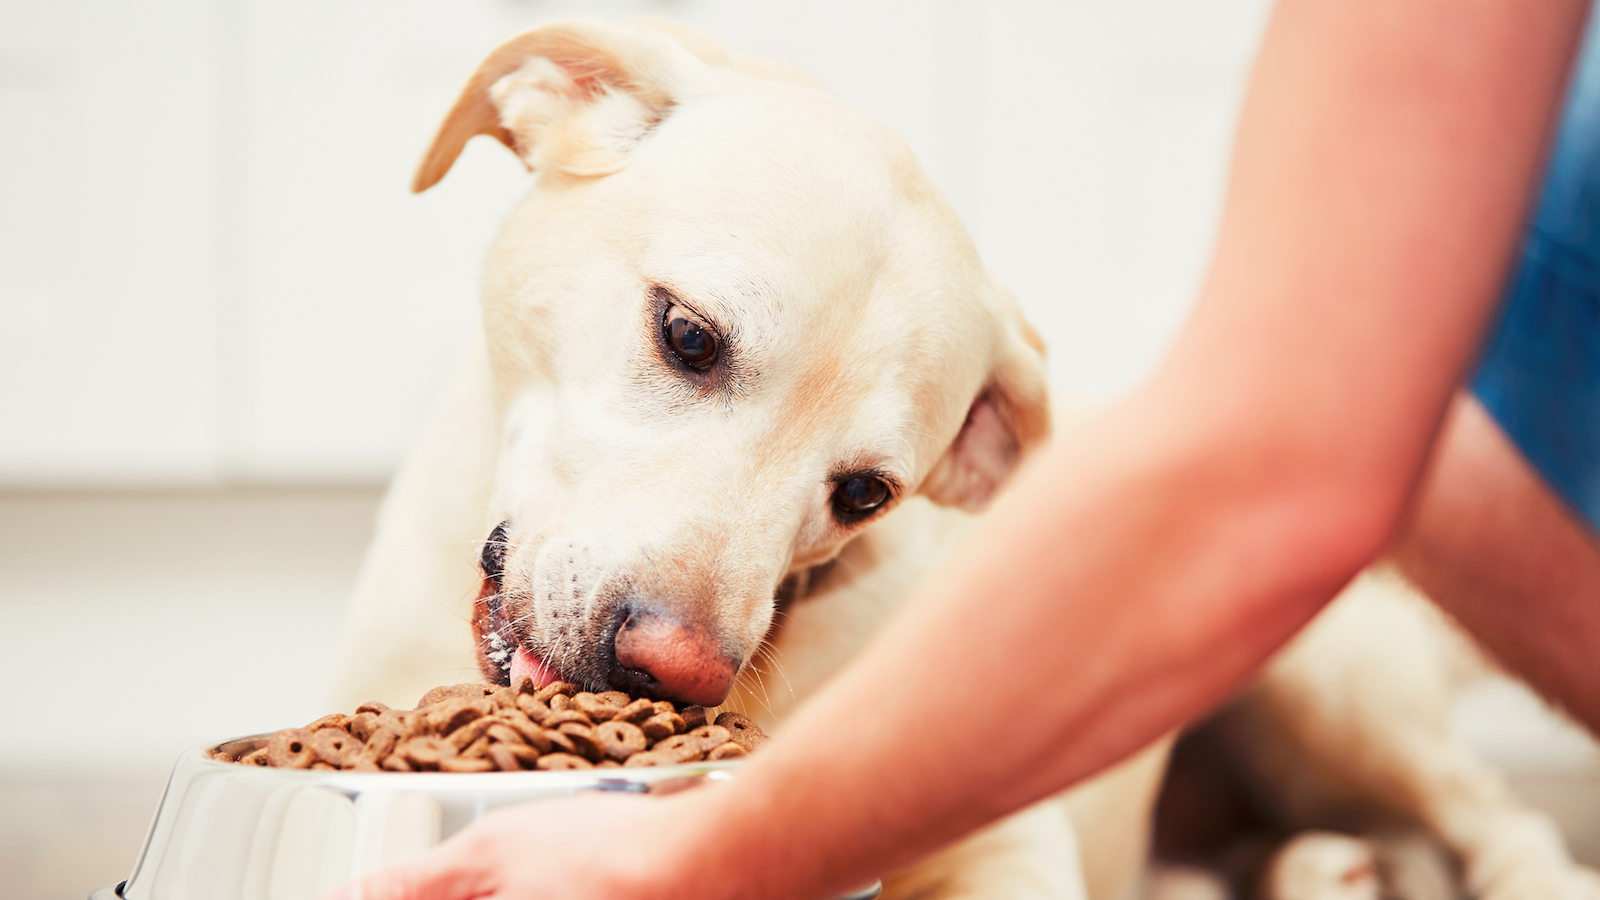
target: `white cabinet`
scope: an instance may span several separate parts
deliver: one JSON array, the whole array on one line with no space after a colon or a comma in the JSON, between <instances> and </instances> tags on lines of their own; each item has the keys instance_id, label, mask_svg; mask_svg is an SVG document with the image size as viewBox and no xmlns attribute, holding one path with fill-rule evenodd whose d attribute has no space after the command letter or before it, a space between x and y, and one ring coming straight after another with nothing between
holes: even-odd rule
<instances>
[{"instance_id":1,"label":"white cabinet","mask_svg":"<svg viewBox=\"0 0 1600 900\"><path fill-rule=\"evenodd\" d=\"M233 374L241 404L236 445L241 470L254 480L379 480L392 468L419 424L475 314L479 262L500 218L526 187L528 177L517 160L497 146L476 142L445 186L417 197L408 192L412 170L464 80L487 49L528 21L525 5L502 2L394 2L390 0L257 0L248 4L248 102L241 216L249 225L248 255L241 261L240 328Z\"/></svg>"},{"instance_id":2,"label":"white cabinet","mask_svg":"<svg viewBox=\"0 0 1600 900\"><path fill-rule=\"evenodd\" d=\"M529 184L521 166L493 141L475 140L445 183L420 197L407 192L412 168L458 89L481 56L506 36L543 20L578 15L668 14L712 31L737 48L770 54L797 65L905 136L968 222L987 260L1011 284L1052 345L1056 381L1076 391L1102 395L1126 387L1151 365L1178 323L1207 254L1234 112L1266 0L1134 0L1118 3L975 0L779 3L772 0L162 0L130 5L98 0L40 3L0 0L0 485L379 481L403 454L474 316L479 262L498 221Z\"/></svg>"},{"instance_id":3,"label":"white cabinet","mask_svg":"<svg viewBox=\"0 0 1600 900\"><path fill-rule=\"evenodd\" d=\"M216 69L215 9L203 0L155 0L134 4L87 0L38 3L10 0L0 6L0 280L0 480L30 483L86 480L133 483L210 477L218 396L212 376L217 348L213 295L217 273L217 174L213 135L219 97L210 74Z\"/></svg>"}]
</instances>

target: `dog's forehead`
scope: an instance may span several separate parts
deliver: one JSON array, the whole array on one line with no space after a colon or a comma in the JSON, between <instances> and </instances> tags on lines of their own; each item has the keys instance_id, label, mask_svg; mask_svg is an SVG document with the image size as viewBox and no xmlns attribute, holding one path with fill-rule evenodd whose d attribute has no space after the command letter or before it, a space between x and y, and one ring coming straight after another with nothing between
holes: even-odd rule
<instances>
[{"instance_id":1,"label":"dog's forehead","mask_svg":"<svg viewBox=\"0 0 1600 900\"><path fill-rule=\"evenodd\" d=\"M554 307L562 317L592 315L600 298L643 309L654 285L665 286L735 341L752 389L746 396L781 402L786 414L814 435L853 431L891 437L899 420L924 429L930 411L967 403L985 368L994 325L992 287L963 226L899 137L829 94L797 86L742 85L743 90L683 102L662 121L620 172L574 186L537 190L510 221L502 250L521 261L499 267L514 278L491 277L485 300L512 299L511 308ZM619 321L636 320L623 306L611 306Z\"/></svg>"},{"instance_id":2,"label":"dog's forehead","mask_svg":"<svg viewBox=\"0 0 1600 900\"><path fill-rule=\"evenodd\" d=\"M755 296L778 300L827 302L827 295L862 290L913 255L922 257L919 268L929 278L944 278L976 257L969 237L898 136L832 96L807 88L776 84L748 94L711 97L676 108L639 149L627 169L595 188L607 206L632 212L629 231L643 264L670 265L679 259L703 281L706 292L730 297Z\"/></svg>"},{"instance_id":3,"label":"dog's forehead","mask_svg":"<svg viewBox=\"0 0 1600 900\"><path fill-rule=\"evenodd\" d=\"M945 325L920 310L978 303L987 279L967 232L898 136L832 96L815 90L784 85L752 96L716 97L676 109L611 187L620 203L640 213L631 220L629 253L641 274L666 281L706 306L703 313L739 318L748 340L775 338L748 334L765 323L787 329L795 319L827 314L829 323L852 330L869 325L875 334Z\"/></svg>"},{"instance_id":4,"label":"dog's forehead","mask_svg":"<svg viewBox=\"0 0 1600 900\"><path fill-rule=\"evenodd\" d=\"M645 277L668 278L711 303L768 304L775 308L866 302L880 283L959 285L980 280L976 252L963 226L898 135L822 90L729 74L711 92L679 102L634 150L621 172L575 184L540 184L511 217L500 245L523 259L507 268L530 278L608 260Z\"/></svg>"}]
</instances>

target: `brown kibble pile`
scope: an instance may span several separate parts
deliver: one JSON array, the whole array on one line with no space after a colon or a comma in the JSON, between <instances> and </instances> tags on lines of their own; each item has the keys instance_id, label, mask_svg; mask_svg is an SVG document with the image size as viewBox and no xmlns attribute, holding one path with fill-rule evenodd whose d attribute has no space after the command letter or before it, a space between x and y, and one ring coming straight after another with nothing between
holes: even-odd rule
<instances>
[{"instance_id":1,"label":"brown kibble pile","mask_svg":"<svg viewBox=\"0 0 1600 900\"><path fill-rule=\"evenodd\" d=\"M442 686L425 693L415 710L399 711L376 702L364 704L352 715L332 714L303 727L275 731L261 746L239 757L214 749L213 759L241 764L306 769L407 772L422 771L469 772L584 769L667 765L743 757L767 740L757 725L738 713L724 712L708 723L706 708L632 697L617 691L590 693L563 681L535 689L531 680L521 679L511 687L477 684Z\"/></svg>"}]
</instances>

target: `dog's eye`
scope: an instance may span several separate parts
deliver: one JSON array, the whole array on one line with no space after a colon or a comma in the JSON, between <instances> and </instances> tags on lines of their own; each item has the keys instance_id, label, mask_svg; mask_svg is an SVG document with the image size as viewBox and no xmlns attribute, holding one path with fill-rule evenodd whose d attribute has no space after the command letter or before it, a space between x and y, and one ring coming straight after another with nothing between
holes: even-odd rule
<instances>
[{"instance_id":1,"label":"dog's eye","mask_svg":"<svg viewBox=\"0 0 1600 900\"><path fill-rule=\"evenodd\" d=\"M506 523L502 522L494 528L482 547L480 555L480 564L485 577L498 579L503 573L508 542Z\"/></svg>"},{"instance_id":2,"label":"dog's eye","mask_svg":"<svg viewBox=\"0 0 1600 900\"><path fill-rule=\"evenodd\" d=\"M872 475L858 474L840 481L835 487L832 499L835 515L841 522L848 524L864 519L882 506L891 496L890 488L884 480Z\"/></svg>"},{"instance_id":3,"label":"dog's eye","mask_svg":"<svg viewBox=\"0 0 1600 900\"><path fill-rule=\"evenodd\" d=\"M690 367L701 370L709 368L716 360L719 348L717 339L711 331L691 318L686 310L674 304L666 310L663 320L663 332L668 345L676 356Z\"/></svg>"}]
</instances>

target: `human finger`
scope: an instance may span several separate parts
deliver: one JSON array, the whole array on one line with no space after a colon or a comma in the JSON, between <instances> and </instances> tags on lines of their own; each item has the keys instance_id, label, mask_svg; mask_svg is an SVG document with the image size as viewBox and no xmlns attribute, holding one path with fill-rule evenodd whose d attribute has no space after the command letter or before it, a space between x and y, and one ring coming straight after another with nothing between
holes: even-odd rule
<instances>
[{"instance_id":1,"label":"human finger","mask_svg":"<svg viewBox=\"0 0 1600 900\"><path fill-rule=\"evenodd\" d=\"M350 880L322 896L321 900L475 900L493 895L493 872L481 864L479 855L462 851L463 842L452 841L433 850L418 859L386 868L378 872Z\"/></svg>"}]
</instances>

